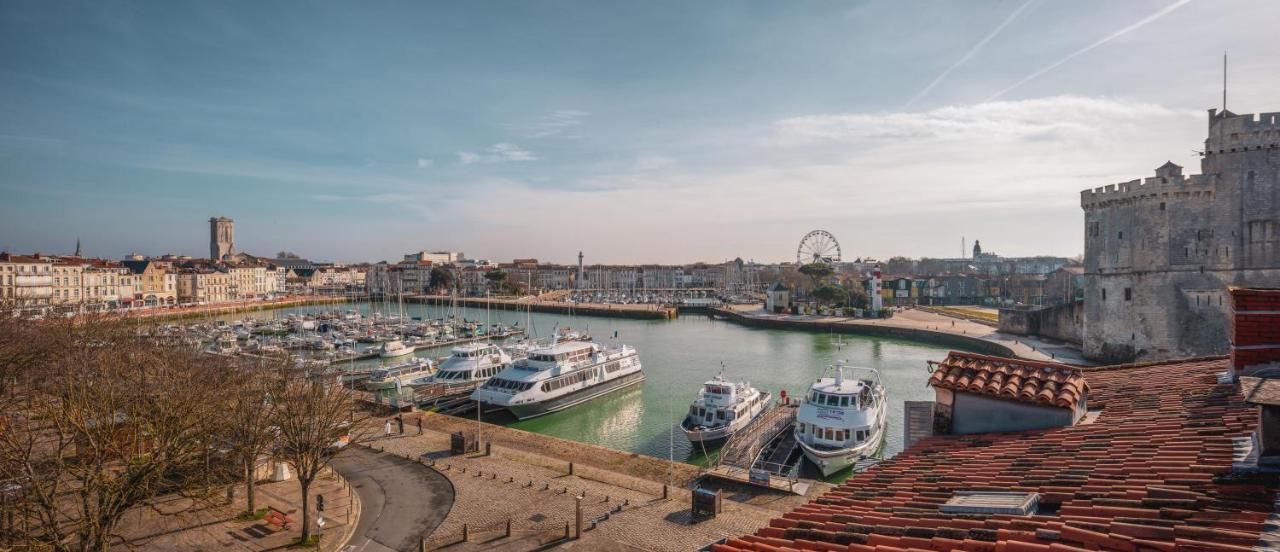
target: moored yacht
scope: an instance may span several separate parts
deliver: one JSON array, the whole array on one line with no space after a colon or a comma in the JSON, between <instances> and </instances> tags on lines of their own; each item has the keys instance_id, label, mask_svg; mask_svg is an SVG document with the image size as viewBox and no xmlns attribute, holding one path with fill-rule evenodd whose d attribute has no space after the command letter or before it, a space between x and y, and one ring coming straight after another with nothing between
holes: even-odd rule
<instances>
[{"instance_id":1,"label":"moored yacht","mask_svg":"<svg viewBox=\"0 0 1280 552\"><path fill-rule=\"evenodd\" d=\"M413 382L414 385L423 384L444 383L451 384L473 382L482 383L508 367L512 361L511 356L501 348L491 343L468 344L452 348L450 356L443 361L436 372L429 377Z\"/></svg>"},{"instance_id":2,"label":"moored yacht","mask_svg":"<svg viewBox=\"0 0 1280 552\"><path fill-rule=\"evenodd\" d=\"M723 441L748 424L767 409L772 394L760 392L745 382L729 382L722 373L705 383L690 407L688 414L681 423L681 427L692 443L712 444Z\"/></svg>"},{"instance_id":3,"label":"moored yacht","mask_svg":"<svg viewBox=\"0 0 1280 552\"><path fill-rule=\"evenodd\" d=\"M808 395L798 411L794 436L805 456L819 468L824 477L854 464L860 459L877 452L883 438L886 412L885 394L876 370L868 368L850 368L840 361L828 371L833 376L819 378L811 387ZM863 379L846 378L844 373L846 369L865 372Z\"/></svg>"},{"instance_id":4,"label":"moored yacht","mask_svg":"<svg viewBox=\"0 0 1280 552\"><path fill-rule=\"evenodd\" d=\"M382 358L392 358L411 354L415 351L415 347L408 345L397 339L393 339L382 344L379 350L379 356Z\"/></svg>"},{"instance_id":5,"label":"moored yacht","mask_svg":"<svg viewBox=\"0 0 1280 552\"><path fill-rule=\"evenodd\" d=\"M429 359L414 357L407 362L392 366L374 369L365 383L366 389L370 391L379 391L409 385L414 381L423 379L431 375L434 369L433 363Z\"/></svg>"},{"instance_id":6,"label":"moored yacht","mask_svg":"<svg viewBox=\"0 0 1280 552\"><path fill-rule=\"evenodd\" d=\"M555 341L549 346L532 348L524 359L515 362L472 393L471 399L495 406L508 408L514 416L522 420L565 409L611 392L643 382L644 375L635 349L625 345L606 347L591 341Z\"/></svg>"}]
</instances>

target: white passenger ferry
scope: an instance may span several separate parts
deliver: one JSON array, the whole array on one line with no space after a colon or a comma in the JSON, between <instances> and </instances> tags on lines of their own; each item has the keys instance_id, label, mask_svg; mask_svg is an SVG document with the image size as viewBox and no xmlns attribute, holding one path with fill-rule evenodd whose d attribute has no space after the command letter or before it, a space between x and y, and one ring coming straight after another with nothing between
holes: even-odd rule
<instances>
[{"instance_id":1,"label":"white passenger ferry","mask_svg":"<svg viewBox=\"0 0 1280 552\"><path fill-rule=\"evenodd\" d=\"M423 384L442 383L451 384L473 382L482 383L508 367L512 362L511 356L497 345L486 343L472 343L453 348L449 357L442 361L437 371L430 376L414 382L414 385Z\"/></svg>"},{"instance_id":2,"label":"white passenger ferry","mask_svg":"<svg viewBox=\"0 0 1280 552\"><path fill-rule=\"evenodd\" d=\"M704 384L697 397L692 403L688 414L681 423L681 427L692 443L712 444L723 441L748 424L767 409L772 394L759 392L748 383L727 381L722 373Z\"/></svg>"},{"instance_id":3,"label":"white passenger ferry","mask_svg":"<svg viewBox=\"0 0 1280 552\"><path fill-rule=\"evenodd\" d=\"M376 369L371 372L370 377L365 383L366 389L370 391L380 391L402 386L408 386L413 382L429 376L434 372L434 364L428 359L415 357L404 363Z\"/></svg>"},{"instance_id":4,"label":"white passenger ferry","mask_svg":"<svg viewBox=\"0 0 1280 552\"><path fill-rule=\"evenodd\" d=\"M568 408L616 390L640 383L645 379L635 348L624 345L605 347L592 341L557 341L548 346L532 348L525 358L517 361L472 393L471 399L495 406L508 408L519 420L528 419Z\"/></svg>"},{"instance_id":5,"label":"white passenger ferry","mask_svg":"<svg viewBox=\"0 0 1280 552\"><path fill-rule=\"evenodd\" d=\"M834 376L820 378L811 387L809 394L797 413L794 435L805 456L820 469L824 477L854 464L860 459L875 453L880 446L884 433L886 410L885 394L876 370L868 368L848 368L865 372L865 379L846 379L844 372L847 368L842 360L830 369Z\"/></svg>"}]
</instances>

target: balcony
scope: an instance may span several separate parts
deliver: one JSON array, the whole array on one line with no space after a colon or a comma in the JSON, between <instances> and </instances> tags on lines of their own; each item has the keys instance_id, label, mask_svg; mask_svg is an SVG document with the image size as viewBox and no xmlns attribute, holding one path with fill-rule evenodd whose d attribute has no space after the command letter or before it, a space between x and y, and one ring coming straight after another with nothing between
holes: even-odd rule
<instances>
[{"instance_id":1,"label":"balcony","mask_svg":"<svg viewBox=\"0 0 1280 552\"><path fill-rule=\"evenodd\" d=\"M53 291L51 287L23 287L15 290L15 296L19 298L28 299L38 299L51 298L53 295Z\"/></svg>"},{"instance_id":2,"label":"balcony","mask_svg":"<svg viewBox=\"0 0 1280 552\"><path fill-rule=\"evenodd\" d=\"M48 275L29 275L19 274L14 277L14 285L20 287L38 287L42 286L47 287L53 285L53 277Z\"/></svg>"}]
</instances>

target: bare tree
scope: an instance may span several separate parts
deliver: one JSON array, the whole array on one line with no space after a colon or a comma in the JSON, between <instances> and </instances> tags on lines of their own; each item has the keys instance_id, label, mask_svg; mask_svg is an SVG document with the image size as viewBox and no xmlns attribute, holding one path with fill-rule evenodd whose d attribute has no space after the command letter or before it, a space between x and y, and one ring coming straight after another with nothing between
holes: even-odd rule
<instances>
[{"instance_id":1,"label":"bare tree","mask_svg":"<svg viewBox=\"0 0 1280 552\"><path fill-rule=\"evenodd\" d=\"M11 542L36 543L55 551L101 551L122 540L117 529L125 513L161 495L208 490L213 437L210 408L215 391L198 383L200 360L192 350L158 344L140 335L136 325L118 320L46 321L34 333L12 332L0 326L0 344L13 339L36 339L45 356L19 364L24 374L6 395L7 426L0 436L0 467L6 510L18 519L7 527Z\"/></svg>"},{"instance_id":2,"label":"bare tree","mask_svg":"<svg viewBox=\"0 0 1280 552\"><path fill-rule=\"evenodd\" d=\"M353 392L341 385L328 384L295 374L284 382L276 399L276 420L279 428L277 454L294 469L301 489L302 503L302 543L309 543L311 532L310 509L310 489L316 478L345 445L358 439L357 433L364 425L355 412Z\"/></svg>"},{"instance_id":3,"label":"bare tree","mask_svg":"<svg viewBox=\"0 0 1280 552\"><path fill-rule=\"evenodd\" d=\"M227 363L223 371L226 377L222 380L225 400L221 418L222 426L219 431L224 444L239 466L247 502L247 512L251 514L256 510L255 486L259 461L271 451L275 442L277 430L275 417L276 411L273 395L278 392L288 358Z\"/></svg>"}]
</instances>

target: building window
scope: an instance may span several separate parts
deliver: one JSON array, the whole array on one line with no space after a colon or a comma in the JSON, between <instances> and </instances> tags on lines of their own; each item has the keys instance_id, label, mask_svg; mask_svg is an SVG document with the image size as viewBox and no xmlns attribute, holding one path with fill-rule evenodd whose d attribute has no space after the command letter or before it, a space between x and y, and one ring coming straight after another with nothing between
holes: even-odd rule
<instances>
[{"instance_id":1,"label":"building window","mask_svg":"<svg viewBox=\"0 0 1280 552\"><path fill-rule=\"evenodd\" d=\"M1106 299L1106 290L1107 289L1103 288L1101 290L1101 298L1104 302Z\"/></svg>"},{"instance_id":2,"label":"building window","mask_svg":"<svg viewBox=\"0 0 1280 552\"><path fill-rule=\"evenodd\" d=\"M1165 202L1162 202L1159 204L1161 212L1166 210L1166 204Z\"/></svg>"},{"instance_id":3,"label":"building window","mask_svg":"<svg viewBox=\"0 0 1280 552\"><path fill-rule=\"evenodd\" d=\"M1124 233L1123 231L1119 231L1118 234L1118 239L1124 239Z\"/></svg>"},{"instance_id":4,"label":"building window","mask_svg":"<svg viewBox=\"0 0 1280 552\"><path fill-rule=\"evenodd\" d=\"M1125 301L1129 301L1132 300L1132 288L1125 288L1124 291L1124 295Z\"/></svg>"}]
</instances>

